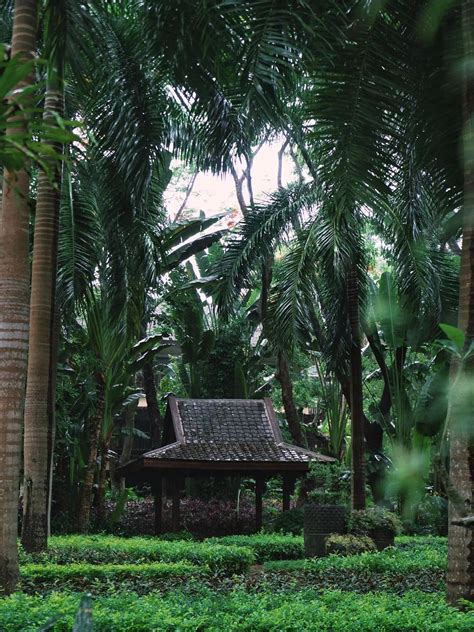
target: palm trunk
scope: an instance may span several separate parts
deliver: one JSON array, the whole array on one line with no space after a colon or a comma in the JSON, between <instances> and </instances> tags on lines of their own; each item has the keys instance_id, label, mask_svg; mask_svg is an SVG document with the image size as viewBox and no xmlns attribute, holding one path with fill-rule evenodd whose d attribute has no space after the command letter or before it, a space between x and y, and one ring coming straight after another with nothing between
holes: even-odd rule
<instances>
[{"instance_id":1,"label":"palm trunk","mask_svg":"<svg viewBox=\"0 0 474 632\"><path fill-rule=\"evenodd\" d=\"M104 524L106 513L106 506L105 499L107 483L107 458L108 448L104 443L101 447L101 454L99 474L98 478L97 497L97 517L99 524Z\"/></svg>"},{"instance_id":2,"label":"palm trunk","mask_svg":"<svg viewBox=\"0 0 474 632\"><path fill-rule=\"evenodd\" d=\"M90 421L87 434L88 440L88 454L86 467L83 480L79 503L78 516L78 528L81 533L86 533L90 525L90 517L93 493L93 487L96 469L98 451L100 434L102 426L104 414L105 383L102 374L96 375L97 389L97 395L96 410Z\"/></svg>"},{"instance_id":3,"label":"palm trunk","mask_svg":"<svg viewBox=\"0 0 474 632\"><path fill-rule=\"evenodd\" d=\"M24 447L24 507L22 531L22 546L29 552L46 550L49 528L49 508L50 474L53 445L55 397L54 389L55 377L55 297L58 235L59 227L59 190L61 175L59 166L54 173L53 182L45 172L40 172L39 176L36 209L31 290L29 352L25 412ZM46 95L44 121L53 121L53 112L61 112L62 96L55 81L49 81Z\"/></svg>"},{"instance_id":4,"label":"palm trunk","mask_svg":"<svg viewBox=\"0 0 474 632\"><path fill-rule=\"evenodd\" d=\"M160 447L162 443L163 423L157 399L155 379L152 364L148 362L143 365L143 377L144 387L147 404L147 411L150 423L150 429L152 445L153 448Z\"/></svg>"},{"instance_id":5,"label":"palm trunk","mask_svg":"<svg viewBox=\"0 0 474 632\"><path fill-rule=\"evenodd\" d=\"M448 421L450 430L450 485L455 489L461 504L450 502L450 512L448 543L448 600L456 605L460 599L474 601L474 529L452 523L461 517L461 509L472 516L474 512L474 433L472 384L474 379L474 362L472 358L459 368L461 384L465 383L464 397L454 399ZM464 105L464 133L465 155L464 178L463 237L460 276L459 317L459 326L465 331L466 349L474 339L474 158L472 154L474 139L474 81L471 74L465 78ZM474 56L474 0L465 0L462 4L463 16L463 34L465 63Z\"/></svg>"},{"instance_id":6,"label":"palm trunk","mask_svg":"<svg viewBox=\"0 0 474 632\"><path fill-rule=\"evenodd\" d=\"M135 427L135 420L138 404L138 400L134 400L125 407L124 414L125 423L124 426L128 432L124 436L121 454L119 460L119 465L123 465L129 461L130 461L133 449L134 437L132 433ZM161 432L154 434L153 430L154 426L151 417L150 419L151 428L152 448L160 447L161 443ZM117 479L114 468L114 474L112 477L112 471L110 478L116 488L121 492L125 489L125 478L121 478ZM150 410L148 407L148 412L150 416ZM158 413L160 412L158 407ZM159 418L161 422L161 416Z\"/></svg>"},{"instance_id":7,"label":"palm trunk","mask_svg":"<svg viewBox=\"0 0 474 632\"><path fill-rule=\"evenodd\" d=\"M357 274L356 270L351 270L348 279L348 308L351 337L350 362L351 372L351 430L352 464L352 508L356 510L365 509L365 499L364 422L362 380L362 362L360 332L359 301L359 292Z\"/></svg>"},{"instance_id":8,"label":"palm trunk","mask_svg":"<svg viewBox=\"0 0 474 632\"><path fill-rule=\"evenodd\" d=\"M28 202L29 176L26 170L13 172L4 170L2 205L0 220L0 416L1 423L0 448L0 589L5 593L10 593L15 589L18 579L17 526L18 520L19 480L21 463L22 435L22 424L27 366L29 306L29 244L28 225L29 213ZM19 55L25 59L33 58L36 45L37 13L37 0L16 0L13 25L12 56ZM18 127L8 128L6 134L13 136L22 130ZM23 81L21 85L33 84L33 75Z\"/></svg>"}]
</instances>

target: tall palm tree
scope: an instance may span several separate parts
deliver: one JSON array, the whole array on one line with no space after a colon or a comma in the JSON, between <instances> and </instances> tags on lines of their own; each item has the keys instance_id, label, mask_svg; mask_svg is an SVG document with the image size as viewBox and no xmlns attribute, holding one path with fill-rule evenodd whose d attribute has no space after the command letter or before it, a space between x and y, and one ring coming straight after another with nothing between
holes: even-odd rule
<instances>
[{"instance_id":1,"label":"tall palm tree","mask_svg":"<svg viewBox=\"0 0 474 632\"><path fill-rule=\"evenodd\" d=\"M0 443L0 514L2 518L0 526L0 587L7 593L14 591L18 578L17 527L19 480L21 461L21 433L27 363L29 304L29 246L28 231L29 209L28 201L29 173L25 169L18 171L4 170L2 205L0 220L0 332L0 354L2 359L0 365L0 416L2 420ZM38 9L37 0L15 0L12 45L12 56L19 55L22 59L29 60L35 56ZM11 126L6 133L12 136L26 127L20 115L16 114ZM34 82L34 77L32 73L18 85L18 89Z\"/></svg>"},{"instance_id":2,"label":"tall palm tree","mask_svg":"<svg viewBox=\"0 0 474 632\"><path fill-rule=\"evenodd\" d=\"M154 145L162 141L163 126L158 126L158 139L153 129L144 129L143 122L149 112L144 106L149 105L143 97L149 88L139 88L131 82L113 81L109 77L122 79L121 75L141 54L136 28L132 35L121 14L109 17L100 3L92 3L87 7L62 0L48 0L45 7L43 25L43 51L47 61L47 85L45 121L50 121L63 106L63 77L65 69L72 85L67 94L67 109L73 116L77 115L85 121L87 131L93 127L110 151L115 139L110 132L105 139L99 134L110 122L110 116L117 113L103 108L98 114L97 110L106 101L120 103L125 112L129 112L125 104L132 93L140 95L141 105L130 109L139 117L139 125L131 124L135 134L124 134L130 142L135 142L139 135L141 142L137 146L142 147L140 169L147 171ZM54 171L54 177L41 171L38 184L32 271L31 331L25 413L24 455L25 485L22 543L27 550L37 551L46 548L48 535L51 494L51 468L55 429L55 382L60 310L55 298L59 220L59 199L61 187L61 170ZM96 70L96 59L95 54L113 53L106 72ZM134 72L135 83L143 78L143 73ZM129 124L129 118L117 118L122 126ZM133 37L135 44L124 58L123 51L129 49ZM118 86L122 98L110 92ZM94 157L99 161L104 156L97 150ZM162 102L155 98L155 112ZM130 149L121 147L122 154Z\"/></svg>"},{"instance_id":3,"label":"tall palm tree","mask_svg":"<svg viewBox=\"0 0 474 632\"><path fill-rule=\"evenodd\" d=\"M458 604L460 599L474 601L474 530L472 524L463 524L459 519L466 513L472 517L474 504L474 436L472 384L474 376L474 358L472 354L458 370L460 374L457 379L464 383L464 388L460 394L454 393L454 397L459 398L459 402L453 402L449 422L450 426L450 483L458 493L459 501L450 503L450 519L448 539L448 598L451 603ZM465 333L465 345L466 351L474 340L474 153L474 81L472 73L468 68L468 60L472 60L474 53L474 0L462 0L462 26L465 66L463 105L464 131L464 181L463 236L460 277L459 314L459 326Z\"/></svg>"},{"instance_id":4,"label":"tall palm tree","mask_svg":"<svg viewBox=\"0 0 474 632\"><path fill-rule=\"evenodd\" d=\"M308 305L317 300L324 315L325 345L352 409L353 424L360 432L362 412L360 346L360 322L356 307L365 305L366 269L362 227L369 220L390 230L380 231L386 247L391 251L402 295L427 316L439 313L439 283L433 262L439 253L422 247L427 224L419 219L432 216L434 208L445 213L456 210L459 201L457 197L456 164L444 160L444 153L440 151L446 128L453 134L459 121L451 101L451 117L444 108L434 124L429 98L433 93L441 94L443 72L435 44L430 51L432 64L420 64L412 53L417 44L417 7L401 0L374 9L369 3L344 1L344 10L330 2L322 4L318 22L320 37L313 39L313 53L297 105L288 117L288 133L299 147L315 182L291 186L271 196L269 203L257 206L245 220L241 233L242 240L231 243L221 269L226 280L221 290L222 303L231 303L241 286L250 282L255 259L270 255L286 233L294 234L282 267L284 271L273 294L273 323L276 339L287 346L308 335ZM362 446L358 443L354 473L362 473ZM449 120L441 133L438 128L444 115ZM294 218L299 215L299 228L294 228ZM363 490L363 481L360 475L357 489ZM452 141L446 145L451 156ZM352 374L343 368L351 366Z\"/></svg>"},{"instance_id":5,"label":"tall palm tree","mask_svg":"<svg viewBox=\"0 0 474 632\"><path fill-rule=\"evenodd\" d=\"M23 499L22 544L26 551L40 551L46 549L49 530L49 510L55 425L54 421L58 315L55 306L57 251L59 224L59 204L62 169L58 163L45 157L50 169L48 173L41 169L38 176L32 265L29 348L24 423L24 488ZM61 12L50 1L45 9L44 24L45 55L48 60L45 101L43 117L45 124L53 122L56 114L63 114L63 90L64 40L66 28ZM53 147L61 152L61 146L56 143ZM48 427L45 433L45 421Z\"/></svg>"}]
</instances>

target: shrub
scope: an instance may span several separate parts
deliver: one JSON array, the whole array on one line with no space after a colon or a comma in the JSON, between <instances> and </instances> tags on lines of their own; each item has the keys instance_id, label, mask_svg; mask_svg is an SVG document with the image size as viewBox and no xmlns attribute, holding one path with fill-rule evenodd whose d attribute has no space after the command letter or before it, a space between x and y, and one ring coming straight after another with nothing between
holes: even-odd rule
<instances>
[{"instance_id":1,"label":"shrub","mask_svg":"<svg viewBox=\"0 0 474 632\"><path fill-rule=\"evenodd\" d=\"M299 536L272 534L258 534L251 536L229 536L217 539L211 539L204 541L210 544L230 545L234 547L244 547L252 550L255 556L255 561L260 564L272 560L298 559L304 557L304 547L303 538Z\"/></svg>"},{"instance_id":2,"label":"shrub","mask_svg":"<svg viewBox=\"0 0 474 632\"><path fill-rule=\"evenodd\" d=\"M338 463L326 464L312 462L310 466L310 471L308 477L308 482L316 488L308 493L308 499L319 504L346 504L350 497L350 471L343 465Z\"/></svg>"},{"instance_id":3,"label":"shrub","mask_svg":"<svg viewBox=\"0 0 474 632\"><path fill-rule=\"evenodd\" d=\"M409 590L417 589L427 592L436 592L444 588L447 559L445 552L425 548L402 551L392 548L383 552L367 553L345 557L334 555L323 558L300 560L267 562L263 567L267 581L279 588L291 585L295 582L302 586L310 586L321 589L332 589L351 590L363 593L373 591L388 591L402 594Z\"/></svg>"},{"instance_id":4,"label":"shrub","mask_svg":"<svg viewBox=\"0 0 474 632\"><path fill-rule=\"evenodd\" d=\"M212 537L242 533L253 533L255 529L255 511L254 504L248 499L241 500L239 507L239 515L237 516L235 501L219 499L204 500L197 498L184 498L181 502L181 521L183 529L199 537ZM154 535L154 502L152 498L147 498L128 502L118 523L107 527L108 532L119 535L132 536ZM172 530L170 503L165 501L163 515L163 530L168 531ZM107 509L109 516L114 508L113 503L107 503ZM97 525L102 530L104 525Z\"/></svg>"},{"instance_id":5,"label":"shrub","mask_svg":"<svg viewBox=\"0 0 474 632\"><path fill-rule=\"evenodd\" d=\"M400 533L401 529L401 523L397 515L379 507L372 507L365 510L353 511L351 512L348 525L349 532L360 535L370 536L371 532L377 529L382 529L390 532L394 534Z\"/></svg>"},{"instance_id":6,"label":"shrub","mask_svg":"<svg viewBox=\"0 0 474 632\"><path fill-rule=\"evenodd\" d=\"M138 564L154 562L186 562L200 566L208 566L211 571L224 573L229 575L244 572L255 561L251 549L240 546L224 546L218 543L212 545L198 542L180 541L168 541L155 538L132 538L128 539L114 536L52 536L47 553L37 555L20 552L21 563L42 563L53 562L57 564L87 563L94 564Z\"/></svg>"},{"instance_id":7,"label":"shrub","mask_svg":"<svg viewBox=\"0 0 474 632\"><path fill-rule=\"evenodd\" d=\"M140 592L146 592L154 588L181 584L183 581L202 576L209 572L208 567L195 565L183 562L171 563L159 563L144 564L70 564L66 565L56 564L27 564L21 568L21 584L23 589L28 591L37 590L45 591L57 588L80 591L93 589L95 593L102 586L119 589L125 587Z\"/></svg>"},{"instance_id":8,"label":"shrub","mask_svg":"<svg viewBox=\"0 0 474 632\"><path fill-rule=\"evenodd\" d=\"M376 550L375 544L372 539L366 536L357 536L349 534L346 535L332 534L326 539L326 551L328 554L351 555L359 554L365 552L372 552Z\"/></svg>"},{"instance_id":9,"label":"shrub","mask_svg":"<svg viewBox=\"0 0 474 632\"><path fill-rule=\"evenodd\" d=\"M415 522L413 526L413 532L420 534L447 535L448 529L448 504L445 498L437 495L427 495L419 504L416 511Z\"/></svg>"},{"instance_id":10,"label":"shrub","mask_svg":"<svg viewBox=\"0 0 474 632\"><path fill-rule=\"evenodd\" d=\"M303 531L303 510L299 508L293 509L278 513L273 522L273 532L296 535L301 535Z\"/></svg>"}]
</instances>

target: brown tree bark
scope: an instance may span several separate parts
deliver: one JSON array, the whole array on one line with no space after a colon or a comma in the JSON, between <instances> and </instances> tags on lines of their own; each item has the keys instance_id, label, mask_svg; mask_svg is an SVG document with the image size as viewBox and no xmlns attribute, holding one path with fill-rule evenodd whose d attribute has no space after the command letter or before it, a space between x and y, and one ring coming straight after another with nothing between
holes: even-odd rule
<instances>
[{"instance_id":1,"label":"brown tree bark","mask_svg":"<svg viewBox=\"0 0 474 632\"><path fill-rule=\"evenodd\" d=\"M365 461L364 454L365 450L364 431L363 394L362 385L362 363L360 329L359 302L359 293L357 272L354 268L349 274L347 286L348 300L348 311L351 336L350 362L351 374L351 437L352 471L351 481L352 489L352 509L357 510L365 509Z\"/></svg>"},{"instance_id":2,"label":"brown tree bark","mask_svg":"<svg viewBox=\"0 0 474 632\"><path fill-rule=\"evenodd\" d=\"M104 524L106 513L106 505L105 501L107 482L107 458L108 448L103 442L100 449L100 464L98 476L97 491L97 517L99 524Z\"/></svg>"},{"instance_id":3,"label":"brown tree bark","mask_svg":"<svg viewBox=\"0 0 474 632\"><path fill-rule=\"evenodd\" d=\"M149 417L151 434L152 446L153 448L160 447L162 443L163 427L163 422L157 399L155 379L152 364L147 362L143 367L143 375L144 387L147 404L147 412Z\"/></svg>"},{"instance_id":4,"label":"brown tree bark","mask_svg":"<svg viewBox=\"0 0 474 632\"><path fill-rule=\"evenodd\" d=\"M452 523L460 521L464 514L472 516L474 512L474 398L472 386L474 382L474 360L472 358L457 368L456 382L461 385L460 395L453 393L448 420L450 436L450 469L449 484L456 492L459 502L454 502L450 499L448 546L448 571L447 580L449 601L456 606L460 599L474 601L474 528ZM471 70L466 70L464 90L464 175L463 234L460 277L459 314L459 326L465 333L466 350L474 339L474 148L474 81ZM464 0L462 3L464 56L467 69L467 61L474 57L474 0Z\"/></svg>"},{"instance_id":5,"label":"brown tree bark","mask_svg":"<svg viewBox=\"0 0 474 632\"><path fill-rule=\"evenodd\" d=\"M7 594L15 590L18 579L18 560L17 545L19 484L22 443L22 427L27 367L29 312L29 242L28 227L29 211L28 204L29 176L26 170L15 172L4 170L2 203L0 219L0 448L0 590ZM19 55L26 60L35 57L38 4L36 0L15 0L11 57ZM27 131L16 113L15 126L7 129L5 134L12 136ZM34 74L19 84L18 88L34 83Z\"/></svg>"},{"instance_id":6,"label":"brown tree bark","mask_svg":"<svg viewBox=\"0 0 474 632\"><path fill-rule=\"evenodd\" d=\"M124 437L121 455L119 461L120 465L127 463L131 457L133 447L134 437L131 431L135 428L135 418L138 405L138 400L134 400L125 407L124 414L125 423L124 425L126 430L129 431ZM153 445L153 447L160 447L157 445Z\"/></svg>"},{"instance_id":7,"label":"brown tree bark","mask_svg":"<svg viewBox=\"0 0 474 632\"><path fill-rule=\"evenodd\" d=\"M294 401L293 392L293 386L290 374L288 361L284 353L280 351L277 358L278 364L278 368L275 376L281 387L283 405L288 426L292 439L296 445L305 447L305 440L302 432L300 420Z\"/></svg>"},{"instance_id":8,"label":"brown tree bark","mask_svg":"<svg viewBox=\"0 0 474 632\"><path fill-rule=\"evenodd\" d=\"M53 447L54 427L56 357L56 327L55 300L58 234L59 230L59 192L61 177L60 165L51 164L51 175L40 170L37 195L32 268L29 349L24 428L24 505L21 543L28 552L38 552L46 549L49 530L49 519L50 473ZM47 89L44 118L45 122L53 122L55 112L62 113L62 94L56 81L49 81Z\"/></svg>"},{"instance_id":9,"label":"brown tree bark","mask_svg":"<svg viewBox=\"0 0 474 632\"><path fill-rule=\"evenodd\" d=\"M78 531L85 534L88 530L90 525L90 517L93 494L93 487L96 470L99 442L104 413L105 382L102 374L96 374L97 394L96 409L95 413L90 419L87 427L88 447L88 454L79 501L78 514Z\"/></svg>"}]
</instances>

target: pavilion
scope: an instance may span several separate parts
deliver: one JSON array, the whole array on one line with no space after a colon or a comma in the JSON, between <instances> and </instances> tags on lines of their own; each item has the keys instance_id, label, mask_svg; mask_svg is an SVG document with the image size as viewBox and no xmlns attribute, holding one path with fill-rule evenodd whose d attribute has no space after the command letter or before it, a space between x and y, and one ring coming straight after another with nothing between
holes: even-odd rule
<instances>
[{"instance_id":1,"label":"pavilion","mask_svg":"<svg viewBox=\"0 0 474 632\"><path fill-rule=\"evenodd\" d=\"M310 461L333 462L333 458L287 443L283 439L270 398L255 400L231 399L179 399L169 396L164 424L163 446L145 453L121 467L119 471L129 483L151 483L155 501L155 533L159 534L162 530L162 498L164 486L172 498L172 529L178 532L180 523L180 498L185 478L192 477L242 476L256 479L256 530L262 527L262 497L266 478L278 475L283 477L283 512L290 508L290 499L297 477L307 474Z\"/></svg>"}]
</instances>

